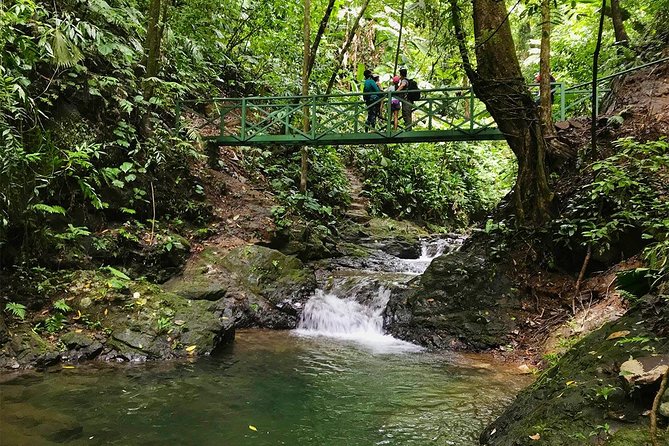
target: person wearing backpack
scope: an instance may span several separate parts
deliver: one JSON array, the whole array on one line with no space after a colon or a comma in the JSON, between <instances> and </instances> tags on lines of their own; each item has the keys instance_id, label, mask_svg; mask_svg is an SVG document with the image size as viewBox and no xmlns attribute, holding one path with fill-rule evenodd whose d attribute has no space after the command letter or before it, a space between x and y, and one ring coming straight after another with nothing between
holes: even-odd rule
<instances>
[{"instance_id":1,"label":"person wearing backpack","mask_svg":"<svg viewBox=\"0 0 669 446\"><path fill-rule=\"evenodd\" d=\"M406 68L401 68L399 72L400 74L400 80L397 92L404 91L409 93L399 94L402 101L402 115L406 129L410 129L412 125L412 115L414 102L420 99L420 93L418 90L418 86L415 80L407 78L407 72Z\"/></svg>"},{"instance_id":2,"label":"person wearing backpack","mask_svg":"<svg viewBox=\"0 0 669 446\"><path fill-rule=\"evenodd\" d=\"M363 94L363 99L366 105L367 111L366 129L369 131L375 129L377 119L379 112L379 107L380 93L381 91L374 79L371 70L368 69L363 72L365 79L363 89L363 93L379 93L379 94Z\"/></svg>"}]
</instances>

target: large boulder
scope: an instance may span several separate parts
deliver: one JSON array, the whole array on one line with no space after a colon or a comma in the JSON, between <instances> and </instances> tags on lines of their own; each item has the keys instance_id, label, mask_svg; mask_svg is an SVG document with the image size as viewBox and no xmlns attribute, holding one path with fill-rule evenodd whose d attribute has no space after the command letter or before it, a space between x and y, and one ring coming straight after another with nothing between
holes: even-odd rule
<instances>
[{"instance_id":1,"label":"large boulder","mask_svg":"<svg viewBox=\"0 0 669 446\"><path fill-rule=\"evenodd\" d=\"M535 384L522 392L504 414L486 428L479 439L483 446L518 446L544 444L559 446L596 444L617 445L644 445L649 443L647 411L651 406L660 384L659 375L651 372L665 362L669 351L669 339L661 335L669 320L669 302L660 298L648 298L617 321L608 324L584 338L563 356L556 365L542 374ZM665 430L668 421L660 421L660 444L668 444L669 437ZM630 359L639 364L629 365Z\"/></svg>"},{"instance_id":2,"label":"large boulder","mask_svg":"<svg viewBox=\"0 0 669 446\"><path fill-rule=\"evenodd\" d=\"M514 330L518 312L522 310L514 285L497 263L490 260L482 249L473 246L468 249L449 253L434 259L423 275L409 283L405 291L393 294L386 313L385 325L394 336L427 346L439 348L464 348L485 349L505 344Z\"/></svg>"},{"instance_id":3,"label":"large boulder","mask_svg":"<svg viewBox=\"0 0 669 446\"><path fill-rule=\"evenodd\" d=\"M283 254L277 250L255 245L249 245L234 249L227 253L223 253L211 248L203 250L191 260L181 274L164 284L163 289L189 299L215 301L215 307L219 313L231 318L239 327L294 328L303 305L316 288L316 280L313 272L309 269L296 257Z\"/></svg>"},{"instance_id":4,"label":"large boulder","mask_svg":"<svg viewBox=\"0 0 669 446\"><path fill-rule=\"evenodd\" d=\"M234 339L234 326L233 321L218 314L215 303L204 301L194 301L166 291L155 285L144 282L124 281L117 278L106 280L91 272L81 272L68 290L70 305L89 320L98 322L109 335L105 342L101 356L106 359L134 360L161 359L210 354ZM83 339L77 339L68 333L62 341L83 349L90 348Z\"/></svg>"}]
</instances>

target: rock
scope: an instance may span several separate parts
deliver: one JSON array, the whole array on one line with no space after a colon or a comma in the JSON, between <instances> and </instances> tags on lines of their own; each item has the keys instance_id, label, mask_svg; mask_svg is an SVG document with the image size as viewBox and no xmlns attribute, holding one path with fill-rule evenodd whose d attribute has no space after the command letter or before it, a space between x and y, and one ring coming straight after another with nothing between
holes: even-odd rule
<instances>
[{"instance_id":1,"label":"rock","mask_svg":"<svg viewBox=\"0 0 669 446\"><path fill-rule=\"evenodd\" d=\"M393 239L388 241L387 241L381 245L380 249L390 255L403 259L418 259L421 254L421 250L420 243L416 240L412 241L397 239Z\"/></svg>"},{"instance_id":2,"label":"rock","mask_svg":"<svg viewBox=\"0 0 669 446\"><path fill-rule=\"evenodd\" d=\"M5 368L9 368L13 369L23 366L34 368L45 368L58 363L61 359L61 353L57 346L44 339L27 324L20 324L13 329L13 336L10 341L3 347L2 354L3 358L1 362Z\"/></svg>"},{"instance_id":3,"label":"rock","mask_svg":"<svg viewBox=\"0 0 669 446\"><path fill-rule=\"evenodd\" d=\"M38 408L28 403L22 402L3 405L3 421L20 426L31 426L30 431L26 433L27 436L34 435L39 439L40 437L47 440L59 443L67 442L80 437L83 431L83 427L73 418L52 410L42 408Z\"/></svg>"},{"instance_id":4,"label":"rock","mask_svg":"<svg viewBox=\"0 0 669 446\"><path fill-rule=\"evenodd\" d=\"M665 416L663 417L669 418L669 402L666 402L661 404L658 411L660 415Z\"/></svg>"},{"instance_id":5,"label":"rock","mask_svg":"<svg viewBox=\"0 0 669 446\"><path fill-rule=\"evenodd\" d=\"M669 339L660 336L655 322L665 320L669 315L669 304L658 297L657 304L643 302L618 320L607 324L590 334L580 341L559 360L557 364L540 375L535 384L522 391L502 415L485 429L480 438L481 445L491 446L522 446L535 444L527 437L536 433L537 426L541 426L542 444L560 446L583 445L598 444L593 437L598 433L592 428L607 423L610 427L605 443L600 444L621 446L646 444L648 439L648 419L643 413L651 406L657 390L657 383L651 388L647 386L634 386L624 391L623 384L627 377L620 377L620 365L631 358L637 358L641 369L647 372L657 367L669 353ZM643 342L619 342L623 338L608 340L612 334L625 331L631 332L625 339L648 339ZM649 351L658 352L652 363L647 361Z\"/></svg>"},{"instance_id":6,"label":"rock","mask_svg":"<svg viewBox=\"0 0 669 446\"><path fill-rule=\"evenodd\" d=\"M165 290L179 295L188 299L216 301L226 295L228 289L236 283L230 272L225 267L223 263L224 253L212 248L207 248L195 255L187 264L183 271L178 275L166 282L163 286Z\"/></svg>"},{"instance_id":7,"label":"rock","mask_svg":"<svg viewBox=\"0 0 669 446\"><path fill-rule=\"evenodd\" d=\"M2 345L8 341L10 337L8 332L6 323L4 317L4 313L3 315L1 311L0 314L0 345Z\"/></svg>"},{"instance_id":8,"label":"rock","mask_svg":"<svg viewBox=\"0 0 669 446\"><path fill-rule=\"evenodd\" d=\"M277 235L273 240L270 247L278 250L284 254L298 257L301 261L312 261L332 257L338 255L337 248L334 240L328 229L322 225L313 226L300 223L295 223L288 228Z\"/></svg>"},{"instance_id":9,"label":"rock","mask_svg":"<svg viewBox=\"0 0 669 446\"><path fill-rule=\"evenodd\" d=\"M515 328L515 313L521 310L520 303L511 282L495 263L488 259L482 249L475 247L466 250L452 252L434 259L423 275L418 279L409 283L409 287L404 292L392 294L386 313L386 327L395 336L428 346L440 348L465 347L479 349L496 347L507 343Z\"/></svg>"},{"instance_id":10,"label":"rock","mask_svg":"<svg viewBox=\"0 0 669 446\"><path fill-rule=\"evenodd\" d=\"M620 375L631 385L640 385L651 384L661 379L669 367L669 355L661 355L659 356L646 356L626 361L620 365Z\"/></svg>"},{"instance_id":11,"label":"rock","mask_svg":"<svg viewBox=\"0 0 669 446\"><path fill-rule=\"evenodd\" d=\"M62 335L60 338L61 342L69 349L82 349L90 346L94 341L90 336L80 332L72 331Z\"/></svg>"},{"instance_id":12,"label":"rock","mask_svg":"<svg viewBox=\"0 0 669 446\"><path fill-rule=\"evenodd\" d=\"M101 354L101 359L140 361L151 359L166 359L186 356L210 354L234 339L234 324L232 320L220 316L214 303L203 300L193 301L163 290L158 286L142 282L127 282L127 290L117 291L103 291L107 284L93 273L80 271L77 282L84 285L78 289L75 285L75 295L71 302L71 306L85 314L89 320L99 321L101 325L111 331L111 335L104 344L104 349ZM68 348L73 347L85 353L90 349L99 347L95 341L79 334L67 333L64 342L69 342ZM186 351L187 346L196 345L195 351ZM91 301L90 305L84 308L79 305Z\"/></svg>"},{"instance_id":13,"label":"rock","mask_svg":"<svg viewBox=\"0 0 669 446\"><path fill-rule=\"evenodd\" d=\"M217 301L212 305L219 316L228 318L241 327L294 328L303 305L316 287L315 275L296 257L283 254L276 250L260 246L251 245L235 249L224 255L210 249L205 249L189 263L181 275L167 282L163 287L166 290L190 299Z\"/></svg>"}]
</instances>

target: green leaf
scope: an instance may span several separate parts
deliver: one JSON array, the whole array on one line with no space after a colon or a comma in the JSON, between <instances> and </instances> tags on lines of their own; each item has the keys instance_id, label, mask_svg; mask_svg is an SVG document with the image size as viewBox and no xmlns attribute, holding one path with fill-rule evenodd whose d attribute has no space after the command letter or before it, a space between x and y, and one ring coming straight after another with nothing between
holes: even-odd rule
<instances>
[{"instance_id":1,"label":"green leaf","mask_svg":"<svg viewBox=\"0 0 669 446\"><path fill-rule=\"evenodd\" d=\"M132 280L131 278L122 272L110 266L105 266L104 269L111 273L114 276L121 279L126 280Z\"/></svg>"},{"instance_id":2,"label":"green leaf","mask_svg":"<svg viewBox=\"0 0 669 446\"><path fill-rule=\"evenodd\" d=\"M39 203L32 206L33 211L34 210L39 211L50 214L59 214L64 216L66 213L65 209L63 207L55 205L54 206L48 205L41 203Z\"/></svg>"}]
</instances>

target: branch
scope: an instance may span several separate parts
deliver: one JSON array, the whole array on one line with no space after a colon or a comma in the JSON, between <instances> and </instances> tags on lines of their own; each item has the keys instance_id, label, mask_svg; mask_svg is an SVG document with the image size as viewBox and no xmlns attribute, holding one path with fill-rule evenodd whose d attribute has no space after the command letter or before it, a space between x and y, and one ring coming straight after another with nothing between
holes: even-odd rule
<instances>
[{"instance_id":1,"label":"branch","mask_svg":"<svg viewBox=\"0 0 669 446\"><path fill-rule=\"evenodd\" d=\"M667 383L669 379L669 366L663 376L660 387L655 397L650 415L650 435L653 446L659 446L656 436L657 430L657 413L663 396L665 392L667 387Z\"/></svg>"}]
</instances>

